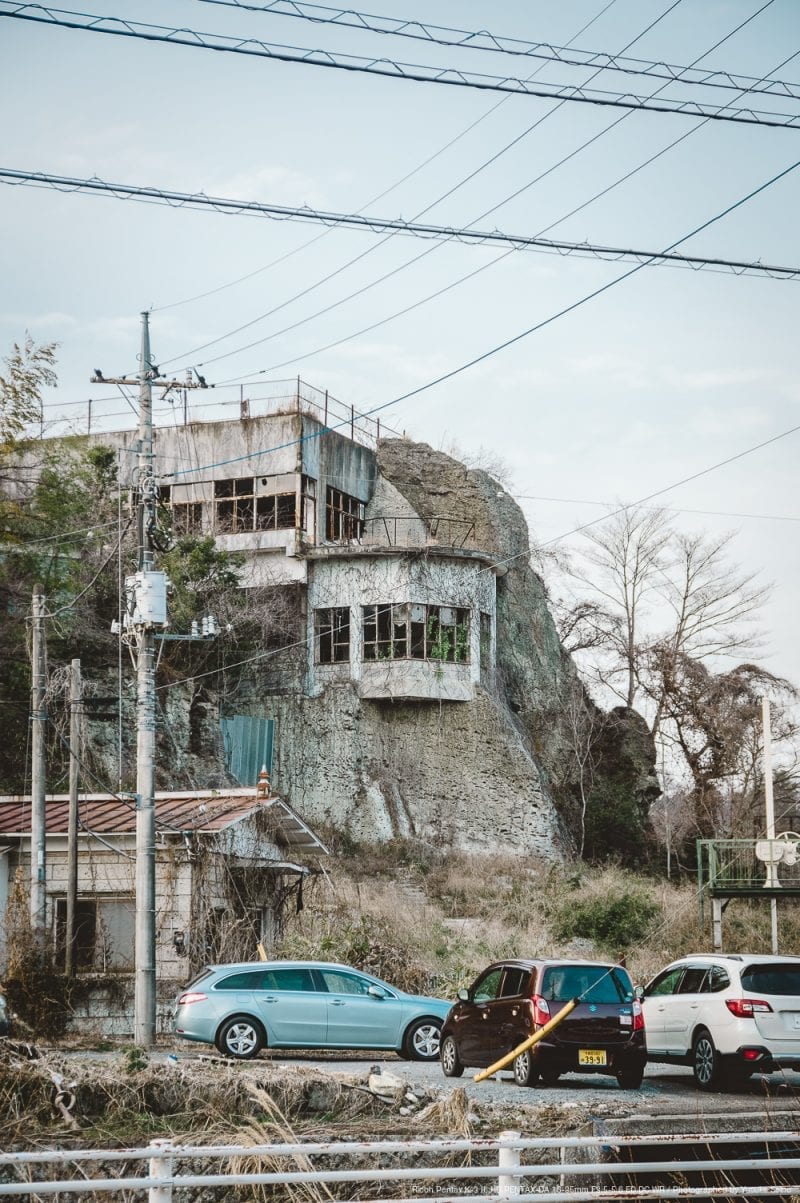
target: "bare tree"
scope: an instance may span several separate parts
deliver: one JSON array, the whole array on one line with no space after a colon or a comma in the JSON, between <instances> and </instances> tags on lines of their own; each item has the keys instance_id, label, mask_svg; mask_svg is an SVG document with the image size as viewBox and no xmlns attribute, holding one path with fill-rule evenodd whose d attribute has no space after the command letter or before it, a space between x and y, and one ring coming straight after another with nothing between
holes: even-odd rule
<instances>
[{"instance_id":1,"label":"bare tree","mask_svg":"<svg viewBox=\"0 0 800 1203\"><path fill-rule=\"evenodd\" d=\"M724 673L715 673L695 657L660 647L653 652L651 666L652 679L662 681L664 735L679 748L692 780L691 798L696 832L709 838L736 827L736 816L732 814L731 801L744 784L757 781L760 758L761 699L766 695L774 699L776 716L783 716L781 702L795 698L795 691L789 683L753 664L741 664ZM775 733L780 737L790 735L791 729L782 722Z\"/></svg>"},{"instance_id":2,"label":"bare tree","mask_svg":"<svg viewBox=\"0 0 800 1203\"><path fill-rule=\"evenodd\" d=\"M574 633L594 631L594 641L587 646L602 647L608 654L596 664L597 677L628 707L633 707L641 687L640 672L642 649L646 641L646 618L650 597L662 582L671 532L665 511L630 508L613 515L606 524L585 534L588 544L581 555L589 571L574 569L572 574L593 594L594 610L582 616Z\"/></svg>"},{"instance_id":3,"label":"bare tree","mask_svg":"<svg viewBox=\"0 0 800 1203\"><path fill-rule=\"evenodd\" d=\"M671 628L654 640L645 657L648 666L657 664L658 672L640 674L655 708L651 728L656 735L663 720L671 677L669 665L686 656L702 661L721 655L750 653L761 644L756 624L759 611L770 594L769 587L757 585L755 574L742 573L726 558L733 537L729 534L715 539L702 535L672 534L669 542L669 558L662 571L658 591L672 614Z\"/></svg>"},{"instance_id":4,"label":"bare tree","mask_svg":"<svg viewBox=\"0 0 800 1203\"><path fill-rule=\"evenodd\" d=\"M566 741L570 752L570 769L579 810L578 841L577 856L583 858L586 835L586 813L596 774L596 750L600 733L599 726L600 713L587 694L579 679L573 678L564 713Z\"/></svg>"}]
</instances>

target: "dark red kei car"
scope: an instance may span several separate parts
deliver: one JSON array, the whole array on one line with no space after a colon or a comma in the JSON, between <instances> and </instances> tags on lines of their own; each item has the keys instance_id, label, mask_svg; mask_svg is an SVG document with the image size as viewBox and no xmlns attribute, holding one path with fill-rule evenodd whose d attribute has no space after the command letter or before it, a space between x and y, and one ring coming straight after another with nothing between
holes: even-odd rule
<instances>
[{"instance_id":1,"label":"dark red kei car","mask_svg":"<svg viewBox=\"0 0 800 1203\"><path fill-rule=\"evenodd\" d=\"M643 1012L626 969L618 965L588 961L515 959L490 964L468 989L458 991L458 1001L449 1012L441 1031L440 1062L445 1076L459 1077L466 1067L484 1068L493 1064L552 1019L569 1000L579 998L578 1005L552 1032L513 1060L513 1079L521 1086L553 1085L563 1073L602 1074L613 1075L622 1089L639 1089L647 1060Z\"/></svg>"}]
</instances>

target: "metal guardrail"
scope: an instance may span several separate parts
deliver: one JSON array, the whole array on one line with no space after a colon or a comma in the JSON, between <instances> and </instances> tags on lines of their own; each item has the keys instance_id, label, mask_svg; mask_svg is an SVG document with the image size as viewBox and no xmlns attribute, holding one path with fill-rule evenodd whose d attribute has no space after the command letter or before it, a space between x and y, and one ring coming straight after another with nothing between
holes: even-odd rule
<instances>
[{"instance_id":1,"label":"metal guardrail","mask_svg":"<svg viewBox=\"0 0 800 1203\"><path fill-rule=\"evenodd\" d=\"M0 1181L0 1195L113 1194L124 1190L149 1199L149 1203L169 1203L179 1191L213 1188L318 1184L363 1184L357 1199L387 1198L383 1183L408 1183L411 1191L407 1198L392 1198L394 1203L460 1199L458 1203L476 1203L513 1199L517 1203L573 1203L585 1200L786 1198L795 1193L782 1174L800 1170L800 1157L771 1157L769 1146L775 1144L800 1148L800 1131L760 1131L749 1134L740 1132L626 1136L618 1135L529 1138L505 1131L496 1138L362 1142L286 1143L243 1146L191 1146L160 1139L143 1148L104 1150L56 1150L0 1154L0 1177L12 1171L23 1176L18 1182ZM639 1147L647 1150L674 1145L677 1139L680 1145L695 1144L704 1149L749 1145L765 1148L764 1157L725 1157L689 1160L608 1161L602 1157ZM175 1173L176 1161L231 1161L237 1159L291 1160L303 1169L236 1172L230 1168L218 1173ZM415 1154L414 1166L333 1170L311 1168L310 1157L378 1157L387 1154ZM88 1173L92 1166L136 1161L147 1164L140 1176L92 1178ZM419 1165L421 1158L455 1154L495 1156L491 1164ZM38 1166L72 1165L77 1176L57 1180L33 1177ZM705 1172L724 1178L721 1184L688 1185L687 1176ZM735 1174L771 1175L773 1180L737 1186ZM521 1160L524 1153L552 1154L550 1161ZM626 1185L613 1181L624 1177ZM579 1181L570 1189L571 1178Z\"/></svg>"}]
</instances>

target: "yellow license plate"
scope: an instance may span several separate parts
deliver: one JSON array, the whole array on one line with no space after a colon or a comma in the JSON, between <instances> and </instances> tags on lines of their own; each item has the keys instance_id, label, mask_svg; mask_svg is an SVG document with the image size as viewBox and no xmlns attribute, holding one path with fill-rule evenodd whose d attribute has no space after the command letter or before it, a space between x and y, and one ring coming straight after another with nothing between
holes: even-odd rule
<instances>
[{"instance_id":1,"label":"yellow license plate","mask_svg":"<svg viewBox=\"0 0 800 1203\"><path fill-rule=\"evenodd\" d=\"M605 1050L580 1049L578 1053L578 1065L605 1066L607 1063Z\"/></svg>"}]
</instances>

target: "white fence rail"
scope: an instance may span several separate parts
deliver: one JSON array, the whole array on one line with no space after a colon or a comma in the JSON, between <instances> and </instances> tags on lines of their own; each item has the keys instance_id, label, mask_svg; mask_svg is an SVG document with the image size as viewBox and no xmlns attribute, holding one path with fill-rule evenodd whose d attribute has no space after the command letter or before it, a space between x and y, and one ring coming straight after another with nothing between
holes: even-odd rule
<instances>
[{"instance_id":1,"label":"white fence rail","mask_svg":"<svg viewBox=\"0 0 800 1203\"><path fill-rule=\"evenodd\" d=\"M800 1130L628 1136L612 1135L553 1138L526 1138L515 1132L502 1132L498 1138L437 1140L194 1146L159 1140L141 1148L106 1150L56 1150L0 1154L0 1196L100 1195L126 1192L148 1198L149 1203L170 1203L180 1191L234 1187L355 1184L359 1188L345 1196L351 1200L392 1199L392 1203L418 1203L422 1200L467 1203L512 1200L516 1203L572 1203L607 1200L788 1198L798 1195L786 1179L787 1172L800 1182L800 1156L776 1157L770 1151L771 1144L800 1148ZM676 1145L731 1151L734 1156L687 1160L618 1161L605 1159L625 1149ZM329 1169L312 1168L311 1158L349 1157L375 1160L385 1154L414 1156L417 1163L410 1167ZM299 1169L253 1169L243 1172L224 1166L219 1173L192 1173L191 1163L235 1162L240 1159L268 1164L292 1160ZM687 1185L685 1175L712 1174L720 1184ZM120 1177L91 1177L92 1167L105 1172L118 1162L126 1169ZM42 1177L44 1167L69 1166L71 1177ZM764 1148L763 1157L737 1157L737 1145ZM408 1183L408 1195L402 1199L386 1192L385 1184ZM462 1155L462 1164L419 1164L420 1160ZM735 1185L736 1176L755 1173L761 1178L757 1184ZM141 1174L126 1173L130 1162L142 1163ZM473 1156L494 1158L489 1164L469 1164ZM188 1169L176 1173L176 1163L189 1163ZM546 1157L543 1161L529 1159L531 1154ZM626 1178L625 1186L612 1180Z\"/></svg>"}]
</instances>

